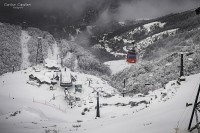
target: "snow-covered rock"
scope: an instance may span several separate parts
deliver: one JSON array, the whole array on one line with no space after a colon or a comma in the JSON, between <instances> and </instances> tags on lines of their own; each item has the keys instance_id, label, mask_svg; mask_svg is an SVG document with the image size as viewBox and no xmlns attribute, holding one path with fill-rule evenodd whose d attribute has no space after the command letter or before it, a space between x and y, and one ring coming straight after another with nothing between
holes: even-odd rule
<instances>
[{"instance_id":1,"label":"snow-covered rock","mask_svg":"<svg viewBox=\"0 0 200 133\"><path fill-rule=\"evenodd\" d=\"M156 22L152 22L144 25L143 26L147 31L148 32L152 32L150 31L156 28L156 27L163 28L166 23L157 22L156 20Z\"/></svg>"},{"instance_id":2,"label":"snow-covered rock","mask_svg":"<svg viewBox=\"0 0 200 133\"><path fill-rule=\"evenodd\" d=\"M157 40L163 39L163 35L167 35L170 36L175 35L178 29L173 29L165 31L164 31L153 35L144 39L137 43L136 42L136 46L138 50L142 50L148 46L153 43Z\"/></svg>"}]
</instances>

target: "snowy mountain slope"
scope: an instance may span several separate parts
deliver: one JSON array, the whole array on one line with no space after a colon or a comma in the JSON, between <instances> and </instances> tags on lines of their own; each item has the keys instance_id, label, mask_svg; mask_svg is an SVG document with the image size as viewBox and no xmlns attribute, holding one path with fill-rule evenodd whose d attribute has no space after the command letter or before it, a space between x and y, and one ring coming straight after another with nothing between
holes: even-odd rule
<instances>
[{"instance_id":1,"label":"snowy mountain slope","mask_svg":"<svg viewBox=\"0 0 200 133\"><path fill-rule=\"evenodd\" d=\"M140 57L141 57L143 56L142 51L144 51L147 47L155 42L164 38L164 36L171 36L175 35L178 30L179 29L173 29L165 31L164 31L153 35L142 40L135 44L136 49L138 52L139 54L140 52ZM128 51L127 46L125 46L124 45L123 49L126 53ZM133 42L135 41L130 41Z\"/></svg>"},{"instance_id":2,"label":"snowy mountain slope","mask_svg":"<svg viewBox=\"0 0 200 133\"><path fill-rule=\"evenodd\" d=\"M189 116L181 117L180 115L184 111L186 102L193 102L198 85L200 76L199 74L189 77L179 87L175 82L177 81L172 81L166 85L166 89L162 88L154 91L150 91L148 95L138 94L132 97L125 96L124 97L112 87L107 84L107 82L94 76L75 72L70 72L75 78L76 76L77 81L82 82L83 88L82 93L75 93L74 87L70 88L68 95L80 97L81 100L74 103L72 109L69 103L69 101L65 99L64 89L58 85L55 85L53 91L50 90L50 86L44 84L39 87L34 84L28 84L27 81L29 80L28 75L34 71L31 67L26 70L5 74L0 77L0 106L1 104L0 113L0 130L4 133L20 133L24 132L28 133L39 132L43 132L47 131L51 132L55 131L63 133L68 131L73 132L134 132L132 131L141 132L161 132L159 131L173 132L173 128L177 127L178 118L185 119L184 123L180 123L180 129L185 131L188 122ZM101 119L95 119L96 113L95 107L96 103L96 90L100 91L100 107ZM86 109L91 111L85 111L85 116L80 114ZM191 111L191 107L190 107L185 111ZM49 70L40 66L44 70L49 71ZM52 100L54 96L56 100Z\"/></svg>"},{"instance_id":3,"label":"snowy mountain slope","mask_svg":"<svg viewBox=\"0 0 200 133\"><path fill-rule=\"evenodd\" d=\"M143 26L145 30L146 28L147 32L151 32L154 28L155 30L157 26L158 27L163 28L166 23L156 22L152 22L144 25Z\"/></svg>"},{"instance_id":4,"label":"snowy mountain slope","mask_svg":"<svg viewBox=\"0 0 200 133\"><path fill-rule=\"evenodd\" d=\"M133 42L139 42L135 44L138 49L139 52L150 44L154 43L153 42L163 38L163 35L168 35L175 34L176 29L172 30L169 30L154 34L149 37L147 37L142 40L138 40L137 36L139 36L136 34L141 34L141 36L146 36L158 29L163 28L166 23L163 23L155 21L156 22L151 22L135 28L123 34L116 36L115 36L109 40L106 39L106 36L103 37L101 41L100 39L99 42L103 47L95 46L94 44L94 48L105 48L106 51L111 54L117 56L124 56L126 51L121 51L123 50L119 48L126 47L132 45ZM117 47L112 47L115 46ZM105 35L107 35L106 33ZM97 45L99 45L98 43Z\"/></svg>"},{"instance_id":5,"label":"snowy mountain slope","mask_svg":"<svg viewBox=\"0 0 200 133\"><path fill-rule=\"evenodd\" d=\"M140 112L136 112L130 115L118 117L110 119L105 119L103 118L98 120L94 122L90 122L83 125L87 127L87 131L79 131L82 132L86 132L88 133L93 132L97 133L108 132L112 132L119 133L123 132L130 133L134 132L143 133L173 133L175 132L175 128L178 127L179 129L178 133L179 132L184 133L188 133L187 128L189 123L190 115L191 117L192 106L186 108L185 104L187 103L185 102L192 103L193 103L195 98L196 93L198 88L199 80L199 74L196 75L188 77L184 83L179 87L175 88L176 92L174 97L165 102L161 101L161 102L154 103L149 107ZM194 133L198 131L193 131Z\"/></svg>"},{"instance_id":6,"label":"snowy mountain slope","mask_svg":"<svg viewBox=\"0 0 200 133\"><path fill-rule=\"evenodd\" d=\"M158 40L162 39L164 35L170 35L168 36L175 35L178 29L173 29L171 30L163 31L163 32L156 34L150 37L144 38L146 39L139 41L141 42L136 43L136 46L138 50L144 49L145 48L149 45L153 43L157 40Z\"/></svg>"},{"instance_id":7,"label":"snowy mountain slope","mask_svg":"<svg viewBox=\"0 0 200 133\"><path fill-rule=\"evenodd\" d=\"M0 128L6 132L18 132L34 132L35 128L34 123L38 123L39 127L45 126L45 123L38 121L45 119L50 126L56 123L55 121L62 122L70 122L68 129L72 128L73 130L72 124L79 119L85 121L92 119L94 119L95 115L95 108L94 110L95 105L96 93L94 93L97 87L101 87L102 97L115 92L112 87L108 86L106 82L96 77L89 75L78 73L71 73L77 78L77 82L82 82L83 88L82 93L75 93L74 87L71 88L68 95L81 97L81 101L74 102L73 110L69 105L69 101L63 100L65 99L64 88L58 86L58 85L54 86L54 90L50 92L50 86L48 85L37 86L37 84L32 81L28 81L28 74L34 73L34 70L31 68L20 72L10 73L6 74L1 77L1 87L0 92L1 98L1 103L2 107L0 111L2 119L1 120L1 124L10 124L14 126L13 129L8 129L8 127L0 127ZM20 114L20 118L16 117L16 122L10 121L9 122L10 118L15 112ZM90 112L86 112L86 115L81 115L81 113L85 108L89 108ZM24 121L28 121L27 128L30 128L30 131L26 131L26 124L23 125ZM14 130L16 123L22 123L22 126L16 127L18 128ZM88 80L91 80L91 85L92 86L88 87ZM39 72L41 68L45 72L45 68L39 67L37 69ZM5 123L4 120L8 118L9 120ZM40 131L45 129L39 128ZM33 117L37 117L36 121ZM52 99L55 95L55 100ZM37 72L38 76L41 74ZM46 72L50 72L47 69ZM22 78L16 78L20 76ZM122 96L119 96L118 100ZM3 100L5 97L5 101Z\"/></svg>"},{"instance_id":8,"label":"snowy mountain slope","mask_svg":"<svg viewBox=\"0 0 200 133\"><path fill-rule=\"evenodd\" d=\"M199 45L199 31L200 30L196 29L191 31L186 31L182 33L177 33L164 39L162 39L147 46L144 51L140 52L140 55L143 55L143 57L140 56L137 63L133 64L130 68L124 70L113 76L111 80L111 84L116 88L120 89L121 91L123 86L120 81L127 78L127 87L130 91L134 88L139 88L139 92L144 93L148 93L148 87L144 84L152 84L156 89L164 86L168 82L173 79L174 81L180 74L180 62L181 52L183 53L184 59L183 57L184 73L185 75L189 75L199 73L199 64L200 66L199 53L200 48ZM134 83L140 83L139 85Z\"/></svg>"},{"instance_id":9,"label":"snowy mountain slope","mask_svg":"<svg viewBox=\"0 0 200 133\"><path fill-rule=\"evenodd\" d=\"M158 18L151 20L139 22L131 25L132 26L126 27L126 26L114 31L107 33L102 34L104 35L96 35L97 40L93 42L94 45L98 45L99 49L99 50L104 51L105 51L109 54L105 54L106 58L107 56L107 60L105 61L113 60L113 57L115 60L122 59L123 59L127 51L126 46L129 50L130 46L131 48L134 41L135 46L139 48L143 48L143 45L147 46L156 43L177 34L179 34L197 29L199 26L199 22L198 24L199 19L200 18L195 15L194 11L190 10L191 11L180 12L182 13L171 14ZM146 47L144 47L144 49L139 49L139 54L143 55L146 49ZM171 32L176 34L173 34L173 35L167 32ZM159 37L158 38L154 36L159 35ZM155 39L151 37L155 37ZM100 44L101 46L100 48L99 46Z\"/></svg>"},{"instance_id":10,"label":"snowy mountain slope","mask_svg":"<svg viewBox=\"0 0 200 133\"><path fill-rule=\"evenodd\" d=\"M132 43L136 41L137 40L131 39L126 39L123 37L119 36L116 36L115 35L114 40L110 40L115 44L122 43L120 44L114 48L113 49L111 44L111 48L109 44L111 43L111 42L103 40L100 40L100 43L104 42L103 43L104 47L103 47L100 45L99 47L99 44L93 46L93 48L98 48L102 49L105 48L106 51L112 55L116 56L115 57L119 56L123 57L127 54L126 53L131 46L132 48ZM151 44L155 42L164 38L166 37L164 36L171 36L175 35L178 29L172 29L170 30L164 31L145 38L146 39L141 40L134 44L137 49L136 49L141 56L142 58L142 51ZM152 30L147 30L151 28L146 28L147 32L149 32ZM134 36L133 32L130 32L132 37L133 36ZM115 50L118 49L117 51Z\"/></svg>"}]
</instances>

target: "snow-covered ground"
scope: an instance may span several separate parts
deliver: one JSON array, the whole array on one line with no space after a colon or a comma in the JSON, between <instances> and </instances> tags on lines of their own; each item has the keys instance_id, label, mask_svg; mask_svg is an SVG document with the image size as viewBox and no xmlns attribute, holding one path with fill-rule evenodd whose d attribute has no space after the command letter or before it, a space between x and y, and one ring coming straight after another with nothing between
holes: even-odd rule
<instances>
[{"instance_id":1,"label":"snow-covered ground","mask_svg":"<svg viewBox=\"0 0 200 133\"><path fill-rule=\"evenodd\" d=\"M196 95L199 83L200 75L200 74L198 74L186 78L186 82L185 82L179 87L175 87L173 91L166 93L168 98L170 99L166 101L161 101L157 100L154 104L153 102L150 107L146 108L143 110L138 112L134 112L132 115L128 115L111 119L107 118L105 119L101 119L92 123L87 123L82 126L87 127L87 131L83 131L89 133L95 132L96 133L108 132L122 133L120 132L130 133L134 132L141 133L176 133L175 128L178 128L178 133L189 133L187 130L188 125L192 110L192 106L188 107L186 107L186 102L191 103L193 103ZM174 95L173 97L168 97L168 94L170 93ZM193 133L197 133L197 130L194 130ZM162 90L159 91L162 92Z\"/></svg>"},{"instance_id":2,"label":"snow-covered ground","mask_svg":"<svg viewBox=\"0 0 200 133\"><path fill-rule=\"evenodd\" d=\"M172 30L167 30L153 35L142 40L137 43L136 42L136 47L138 51L141 51L156 41L159 40L163 39L164 34L165 35L170 36L175 35L178 29L170 29ZM126 53L127 51L128 53L127 46L124 46L123 49ZM126 40L125 38L126 42L128 41L130 42L134 42L134 40Z\"/></svg>"},{"instance_id":3,"label":"snow-covered ground","mask_svg":"<svg viewBox=\"0 0 200 133\"><path fill-rule=\"evenodd\" d=\"M163 28L166 23L157 22L156 20L156 22L152 22L144 25L142 26L148 31L146 32L150 32L154 29L156 28L154 27L158 27Z\"/></svg>"},{"instance_id":4,"label":"snow-covered ground","mask_svg":"<svg viewBox=\"0 0 200 133\"><path fill-rule=\"evenodd\" d=\"M159 40L163 38L163 35L167 35L172 36L170 35L175 35L178 29L173 29L165 31L164 31L154 35L146 38L143 40L142 40L136 44L136 45L138 49L143 49L150 45L151 44L155 42L155 40Z\"/></svg>"},{"instance_id":5,"label":"snow-covered ground","mask_svg":"<svg viewBox=\"0 0 200 133\"><path fill-rule=\"evenodd\" d=\"M114 42L118 41L123 41L123 43L125 46L123 48L124 52L126 52L128 51L126 47L130 47L129 45L136 41L131 37L134 36L136 33L145 32L145 34L147 34L154 31L157 28L162 28L167 24L165 23L159 22L155 21L155 22L148 23L144 25L137 27L127 33L130 35L124 37L124 35L119 36L115 36L113 39ZM177 27L176 29L172 29L161 32L150 36L142 40L141 40L135 44L136 47L138 52L141 52L140 56L143 56L144 49L154 42L164 38L164 36L171 36L175 35L178 29ZM101 47L101 45L95 44L97 45L93 47L96 48L105 48L106 51L111 54L115 56L124 56L127 54L120 52L114 52L112 48L108 45L108 40L105 40L105 36L101 39L103 40L99 40L99 43L103 43L104 47Z\"/></svg>"},{"instance_id":6,"label":"snow-covered ground","mask_svg":"<svg viewBox=\"0 0 200 133\"><path fill-rule=\"evenodd\" d=\"M119 21L121 22L117 22L122 26L124 26L126 23L123 21Z\"/></svg>"},{"instance_id":7,"label":"snow-covered ground","mask_svg":"<svg viewBox=\"0 0 200 133\"><path fill-rule=\"evenodd\" d=\"M134 64L128 63L125 59L123 60L116 60L112 61L104 62L104 64L109 66L112 72L112 74L116 74L116 73L121 71L126 68L130 67L130 66Z\"/></svg>"},{"instance_id":8,"label":"snow-covered ground","mask_svg":"<svg viewBox=\"0 0 200 133\"><path fill-rule=\"evenodd\" d=\"M50 90L50 86L44 84L40 86L31 83L35 81L30 82L28 77L30 73L39 73L30 67L28 69L12 73L3 74L0 78L0 129L1 133L34 133L38 132L43 133L64 133L68 132L93 133L113 132L118 133L124 132L125 133L131 133L135 132L140 133L166 133L175 132L174 128L178 127L181 133L187 133L187 126L189 122L192 106L186 108L186 102L193 104L199 83L200 74L194 75L186 78L186 81L181 84L180 86L176 84L176 81L172 81L167 84L166 87L158 90L152 91L147 95L138 94L132 97L126 95L124 97L104 80L94 76L76 72L70 72L76 78L77 82L82 83L82 92L75 92L74 86L68 89L67 95L75 96L80 98L80 101L74 101L71 109L71 107L68 100L65 100L64 88L60 87L59 83L53 87L53 90ZM95 120L96 112L96 91L100 91L100 111L101 117L96 119ZM53 71L40 66L44 71L53 72ZM85 114L81 115L83 111Z\"/></svg>"}]
</instances>

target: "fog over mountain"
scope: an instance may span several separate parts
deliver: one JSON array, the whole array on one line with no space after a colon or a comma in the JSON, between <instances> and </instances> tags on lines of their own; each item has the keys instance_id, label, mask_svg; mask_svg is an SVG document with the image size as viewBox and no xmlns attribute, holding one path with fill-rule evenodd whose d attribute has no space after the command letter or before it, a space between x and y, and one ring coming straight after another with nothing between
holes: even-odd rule
<instances>
[{"instance_id":1,"label":"fog over mountain","mask_svg":"<svg viewBox=\"0 0 200 133\"><path fill-rule=\"evenodd\" d=\"M19 12L23 14L36 14L35 18L39 14L44 16L47 15L52 16L50 17L56 16L56 19L64 19L61 21L65 22L65 18L70 24L78 20L83 17L84 12L91 8L95 10L100 18L105 19L113 18L117 20L137 19L144 18L153 18L168 14L174 12L178 12L186 10L191 9L200 5L200 1L196 0L1 0L0 2L1 10L0 8L1 14L0 12L1 17L6 12L10 15L17 14ZM28 7L24 7L23 11L15 9L11 7L5 6L5 3L29 3L32 5Z\"/></svg>"},{"instance_id":2,"label":"fog over mountain","mask_svg":"<svg viewBox=\"0 0 200 133\"><path fill-rule=\"evenodd\" d=\"M128 20L146 19L150 19L162 16L171 13L175 13L197 8L200 4L200 0L0 0L0 22L8 23L17 25L21 25L25 21L28 27L36 27L48 31L56 37L61 38L69 38L70 34L74 35L76 33L75 29L81 28L81 31L85 31L89 25L93 25L100 26L97 32L97 34L106 32L104 30L108 32L112 31L113 27L113 22L115 22L114 25L115 27L116 22Z\"/></svg>"},{"instance_id":3,"label":"fog over mountain","mask_svg":"<svg viewBox=\"0 0 200 133\"><path fill-rule=\"evenodd\" d=\"M133 19L148 18L154 18L162 16L168 14L178 12L180 12L196 8L197 7L200 5L200 1L196 0L132 0L129 2L125 2L121 3L118 9L118 19L121 20Z\"/></svg>"}]
</instances>

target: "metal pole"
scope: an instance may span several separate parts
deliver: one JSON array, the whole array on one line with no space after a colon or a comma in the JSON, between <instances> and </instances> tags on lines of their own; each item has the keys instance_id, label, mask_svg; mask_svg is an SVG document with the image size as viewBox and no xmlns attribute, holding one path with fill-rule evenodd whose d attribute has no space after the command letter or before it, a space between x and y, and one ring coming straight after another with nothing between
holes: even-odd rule
<instances>
[{"instance_id":1,"label":"metal pole","mask_svg":"<svg viewBox=\"0 0 200 133\"><path fill-rule=\"evenodd\" d=\"M188 130L190 130L193 118L195 110L195 109L197 105L198 100L200 91L200 84L198 90L195 101L193 108L192 114L190 120L188 128Z\"/></svg>"},{"instance_id":2,"label":"metal pole","mask_svg":"<svg viewBox=\"0 0 200 133\"><path fill-rule=\"evenodd\" d=\"M97 106L96 117L100 117L100 113L99 102L99 92L97 92Z\"/></svg>"},{"instance_id":3,"label":"metal pole","mask_svg":"<svg viewBox=\"0 0 200 133\"><path fill-rule=\"evenodd\" d=\"M198 117L197 110L195 110L196 121L197 125L196 125L198 132L199 133L200 133L199 124Z\"/></svg>"},{"instance_id":4,"label":"metal pole","mask_svg":"<svg viewBox=\"0 0 200 133\"><path fill-rule=\"evenodd\" d=\"M125 92L126 82L125 78L123 82L124 84L123 92L122 93L124 98Z\"/></svg>"},{"instance_id":5,"label":"metal pole","mask_svg":"<svg viewBox=\"0 0 200 133\"><path fill-rule=\"evenodd\" d=\"M184 71L183 67L184 69L183 62L183 53L181 53L181 58L180 71L180 77L183 76L184 76Z\"/></svg>"},{"instance_id":6,"label":"metal pole","mask_svg":"<svg viewBox=\"0 0 200 133\"><path fill-rule=\"evenodd\" d=\"M61 66L63 66L63 57L61 57Z\"/></svg>"},{"instance_id":7,"label":"metal pole","mask_svg":"<svg viewBox=\"0 0 200 133\"><path fill-rule=\"evenodd\" d=\"M124 89L125 87L126 80L124 78Z\"/></svg>"},{"instance_id":8,"label":"metal pole","mask_svg":"<svg viewBox=\"0 0 200 133\"><path fill-rule=\"evenodd\" d=\"M124 98L125 93L123 88L123 92L122 93Z\"/></svg>"},{"instance_id":9,"label":"metal pole","mask_svg":"<svg viewBox=\"0 0 200 133\"><path fill-rule=\"evenodd\" d=\"M13 64L12 68L12 72L13 74L15 70L15 66Z\"/></svg>"}]
</instances>

